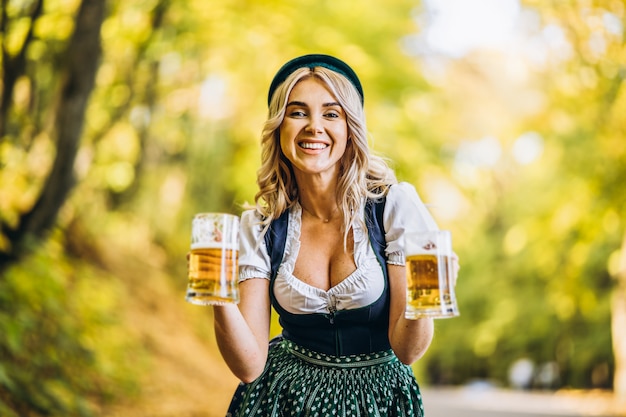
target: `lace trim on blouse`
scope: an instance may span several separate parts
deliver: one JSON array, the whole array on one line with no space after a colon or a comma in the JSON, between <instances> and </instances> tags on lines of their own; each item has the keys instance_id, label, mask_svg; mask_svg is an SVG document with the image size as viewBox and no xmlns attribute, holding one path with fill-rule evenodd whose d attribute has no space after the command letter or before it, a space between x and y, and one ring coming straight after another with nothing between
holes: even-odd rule
<instances>
[{"instance_id":1,"label":"lace trim on blouse","mask_svg":"<svg viewBox=\"0 0 626 417\"><path fill-rule=\"evenodd\" d=\"M366 306L376 301L384 290L384 275L374 253L369 244L366 234L360 225L354 225L353 229L354 243L354 260L357 267L350 275L327 291L310 285L292 275L300 248L301 217L302 213L301 207L296 204L290 212L288 232L283 261L279 269L274 286L274 290L277 300L284 309L294 314L323 313L328 313L332 311L356 308Z\"/></svg>"}]
</instances>

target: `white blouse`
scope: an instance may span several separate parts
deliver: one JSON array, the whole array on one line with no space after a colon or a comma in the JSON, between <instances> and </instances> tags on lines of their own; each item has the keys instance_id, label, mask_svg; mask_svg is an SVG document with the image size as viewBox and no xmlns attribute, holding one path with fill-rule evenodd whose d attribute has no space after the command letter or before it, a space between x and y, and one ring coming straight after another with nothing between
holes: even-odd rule
<instances>
[{"instance_id":1,"label":"white blouse","mask_svg":"<svg viewBox=\"0 0 626 417\"><path fill-rule=\"evenodd\" d=\"M294 314L328 313L336 310L353 309L367 306L377 300L384 290L384 276L368 238L367 232L362 224L356 221L353 226L355 271L339 283L327 291L309 285L294 276L293 272L300 248L300 237L302 208L297 204L290 209L286 243L283 261L278 271L274 285L274 293L277 300L284 309ZM383 223L387 245L385 250L388 264L404 265L405 261L402 238L405 231L436 230L437 225L411 184L403 182L390 187L386 200L383 216ZM241 221L239 262L240 282L252 278L271 279L270 260L264 239L261 235L262 229L260 217L256 210L247 210L242 214Z\"/></svg>"}]
</instances>

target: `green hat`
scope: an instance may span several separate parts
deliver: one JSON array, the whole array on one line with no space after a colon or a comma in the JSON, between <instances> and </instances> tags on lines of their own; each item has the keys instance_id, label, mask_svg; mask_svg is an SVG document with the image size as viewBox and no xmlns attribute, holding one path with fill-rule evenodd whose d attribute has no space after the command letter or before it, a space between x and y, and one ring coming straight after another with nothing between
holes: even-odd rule
<instances>
[{"instance_id":1,"label":"green hat","mask_svg":"<svg viewBox=\"0 0 626 417\"><path fill-rule=\"evenodd\" d=\"M306 67L312 69L319 66L324 67L345 76L353 85L359 93L362 106L364 102L364 96L361 84L355 72L344 62L337 58L328 55L318 54L311 54L298 57L291 60L282 66L275 76L270 86L268 96L268 106L277 87L286 80L289 75L298 69Z\"/></svg>"}]
</instances>

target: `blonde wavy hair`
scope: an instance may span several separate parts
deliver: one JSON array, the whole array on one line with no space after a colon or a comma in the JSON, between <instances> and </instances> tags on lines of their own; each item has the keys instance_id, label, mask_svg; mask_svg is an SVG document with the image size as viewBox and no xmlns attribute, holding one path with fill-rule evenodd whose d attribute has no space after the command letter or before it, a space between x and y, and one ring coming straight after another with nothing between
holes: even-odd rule
<instances>
[{"instance_id":1,"label":"blonde wavy hair","mask_svg":"<svg viewBox=\"0 0 626 417\"><path fill-rule=\"evenodd\" d=\"M312 77L320 79L337 100L347 115L348 134L349 140L344 154L340 161L340 166L336 198L343 221L344 243L354 221L364 222L359 215L367 199L378 199L386 194L389 186L397 182L394 172L384 159L371 153L369 147L364 112L359 93L348 79L342 75L319 65L313 68L304 67L296 70L288 76L282 84L278 86L270 101L268 118L263 127L261 141L261 150L262 164L257 173L257 182L259 190L255 197L256 208L263 217L263 224L267 230L270 223L298 201L299 193L290 161L286 158L281 149L279 128L285 116L287 100L294 86L302 80Z\"/></svg>"}]
</instances>

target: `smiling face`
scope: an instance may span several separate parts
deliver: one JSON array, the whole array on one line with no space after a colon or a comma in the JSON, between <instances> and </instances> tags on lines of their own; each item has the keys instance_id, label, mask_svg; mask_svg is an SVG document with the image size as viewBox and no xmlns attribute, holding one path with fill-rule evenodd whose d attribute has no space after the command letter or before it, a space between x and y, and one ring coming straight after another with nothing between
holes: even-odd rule
<instances>
[{"instance_id":1,"label":"smiling face","mask_svg":"<svg viewBox=\"0 0 626 417\"><path fill-rule=\"evenodd\" d=\"M336 177L339 172L339 162L344 154L348 140L348 128L346 114L337 100L320 80L314 77L309 77L299 82L292 90L288 98L284 119L279 127L281 150L290 162L297 178L303 174Z\"/></svg>"}]
</instances>

